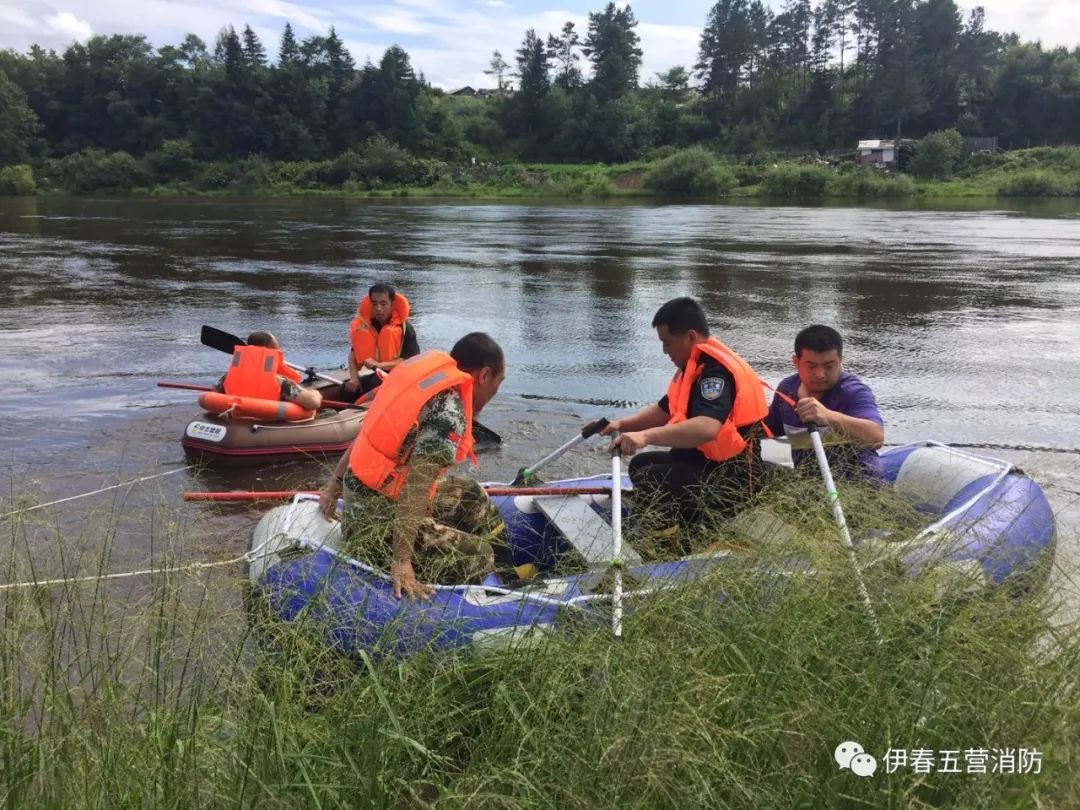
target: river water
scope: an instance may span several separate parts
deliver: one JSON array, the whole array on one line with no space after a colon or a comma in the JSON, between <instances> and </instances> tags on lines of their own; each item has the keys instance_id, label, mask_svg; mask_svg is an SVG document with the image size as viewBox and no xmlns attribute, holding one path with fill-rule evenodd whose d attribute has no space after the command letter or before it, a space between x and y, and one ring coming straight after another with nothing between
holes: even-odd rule
<instances>
[{"instance_id":1,"label":"river water","mask_svg":"<svg viewBox=\"0 0 1080 810\"><path fill-rule=\"evenodd\" d=\"M506 384L483 418L507 440L504 449L484 457L481 477L500 480L570 437L582 418L621 413L660 396L672 371L649 324L657 306L673 296L691 294L704 303L715 332L773 383L789 372L792 337L811 321L835 325L846 337L845 366L872 385L885 418L888 444L932 438L1008 456L1046 484L1066 526L1074 525L1080 486L1080 207L1069 204L995 210L698 205L418 203L333 199L27 199L0 199L0 373L5 381L0 429L0 498L41 502L184 466L179 434L197 411L193 394L156 388L158 379L209 384L222 373L227 358L199 344L202 323L242 335L259 328L275 331L293 361L334 369L346 360L348 322L369 284L387 280L408 296L422 347L448 347L466 331L486 330L502 344L509 360ZM316 464L225 475L188 471L155 481L156 492L177 501L181 489L309 484L322 477ZM222 548L242 551L257 509L214 511ZM602 471L605 458L595 446L569 459L564 469ZM61 523L80 520L81 510L112 493L56 507ZM124 559L142 559L137 522L120 541Z\"/></svg>"}]
</instances>

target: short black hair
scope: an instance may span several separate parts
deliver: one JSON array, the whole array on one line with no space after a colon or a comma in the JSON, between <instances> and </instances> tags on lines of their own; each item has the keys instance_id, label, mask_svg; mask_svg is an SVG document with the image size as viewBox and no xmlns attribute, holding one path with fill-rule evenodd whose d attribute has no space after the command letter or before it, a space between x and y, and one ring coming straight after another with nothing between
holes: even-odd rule
<instances>
[{"instance_id":1,"label":"short black hair","mask_svg":"<svg viewBox=\"0 0 1080 810\"><path fill-rule=\"evenodd\" d=\"M680 297L668 301L658 309L652 321L652 327L666 326L671 334L677 336L685 335L690 329L694 330L703 337L709 337L709 329L704 311L697 301L689 297Z\"/></svg>"},{"instance_id":2,"label":"short black hair","mask_svg":"<svg viewBox=\"0 0 1080 810\"><path fill-rule=\"evenodd\" d=\"M275 348L276 339L271 333L264 331L256 331L249 334L246 341L248 345L256 346L271 349Z\"/></svg>"},{"instance_id":3,"label":"short black hair","mask_svg":"<svg viewBox=\"0 0 1080 810\"><path fill-rule=\"evenodd\" d=\"M464 336L457 341L451 350L450 354L462 371L470 372L486 367L497 373L504 369L505 362L503 353L501 348L488 334L480 332L473 332Z\"/></svg>"},{"instance_id":4,"label":"short black hair","mask_svg":"<svg viewBox=\"0 0 1080 810\"><path fill-rule=\"evenodd\" d=\"M377 293L382 293L386 295L391 303L395 300L396 292L393 286L384 282L378 282L369 287L368 296L370 298Z\"/></svg>"},{"instance_id":5,"label":"short black hair","mask_svg":"<svg viewBox=\"0 0 1080 810\"><path fill-rule=\"evenodd\" d=\"M807 327L799 332L795 339L794 350L796 356L801 357L802 350L807 349L815 352L822 353L835 349L840 357L843 352L843 342L840 333L832 327L818 324L814 324Z\"/></svg>"}]
</instances>

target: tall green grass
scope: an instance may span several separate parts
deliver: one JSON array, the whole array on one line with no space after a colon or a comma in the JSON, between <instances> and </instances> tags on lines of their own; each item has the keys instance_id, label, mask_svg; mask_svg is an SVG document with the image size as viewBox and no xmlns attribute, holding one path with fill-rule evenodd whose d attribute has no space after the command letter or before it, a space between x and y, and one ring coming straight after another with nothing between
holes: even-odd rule
<instances>
[{"instance_id":1,"label":"tall green grass","mask_svg":"<svg viewBox=\"0 0 1080 810\"><path fill-rule=\"evenodd\" d=\"M884 639L878 644L868 613L858 599L851 565L820 496L819 480L777 486L755 506L800 529L792 539L729 524L725 541L746 547L736 562L693 586L652 595L627 618L621 643L600 623L574 621L541 644L488 653L422 654L403 662L342 657L325 649L317 623L250 622L241 606L243 571L227 568L140 580L46 587L0 594L0 798L9 807L838 807L1072 807L1080 797L1074 770L1080 751L1080 640L1074 627L1055 627L1050 593L1019 600L1007 590L966 596L967 581L939 569L915 580L886 560L863 571ZM3 580L92 573L132 565L109 542L128 515L122 505L87 518L69 535L39 517L4 520ZM1039 748L1043 771L1037 775L915 774L911 767L862 779L836 767L832 751L845 740L856 740L880 760L887 749ZM147 524L147 542L159 563L204 559L207 526L161 501ZM841 493L856 531L885 530L904 537L916 528L914 511L882 494L846 487ZM810 561L814 574L776 575L794 556ZM43 536L51 542L45 564L34 550Z\"/></svg>"}]
</instances>

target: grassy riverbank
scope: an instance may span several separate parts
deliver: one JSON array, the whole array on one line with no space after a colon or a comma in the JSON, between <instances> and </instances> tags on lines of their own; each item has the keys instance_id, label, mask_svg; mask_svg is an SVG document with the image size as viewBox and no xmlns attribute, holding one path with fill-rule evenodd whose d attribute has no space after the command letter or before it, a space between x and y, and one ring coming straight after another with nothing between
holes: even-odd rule
<instances>
[{"instance_id":1,"label":"grassy riverbank","mask_svg":"<svg viewBox=\"0 0 1080 810\"><path fill-rule=\"evenodd\" d=\"M860 168L849 162L830 164L817 160L793 162L767 154L736 162L699 147L672 152L653 161L613 165L525 164L456 165L415 157L386 141L327 161L275 162L255 157L227 163L197 163L181 146L137 160L126 153L83 152L35 166L0 168L0 194L62 193L67 194L211 195L281 196L304 195L381 197L568 198L646 197L702 200L751 197L767 199L830 200L931 197L1080 197L1080 147L1041 148L975 155L948 164L940 171L912 174Z\"/></svg>"},{"instance_id":2,"label":"grassy riverbank","mask_svg":"<svg viewBox=\"0 0 1080 810\"><path fill-rule=\"evenodd\" d=\"M738 564L690 589L656 595L626 622L624 641L615 644L605 628L581 625L538 646L475 656L422 655L403 664L364 659L354 664L329 655L316 639L322 627L301 623L280 634L273 659L259 652L240 606L244 575L240 565L148 579L34 588L0 595L0 798L10 807L221 806L286 807L840 807L1071 807L1080 800L1074 765L1080 753L1080 639L1075 628L1054 627L1052 595L1017 601L1005 591L965 598L966 581L935 573L913 580L883 564L864 572L884 638L881 644L854 588L850 566L814 479L772 495L765 506L804 529L792 543L759 546ZM46 521L29 516L4 519L4 582L135 568L114 556L107 542L126 515L119 506L82 521L77 535L54 537ZM148 528L156 565L206 559L198 522L162 500ZM912 512L873 493L847 488L842 494L854 525L907 533ZM959 773L919 774L910 763L886 774L889 749L959 751ZM880 761L874 778L858 778L832 761L837 744L854 739ZM992 772L1000 749L1038 749L1040 772ZM817 575L778 582L763 572L794 554L812 559ZM49 557L32 572L26 550L49 536ZM983 747L993 754L983 775L966 772Z\"/></svg>"}]
</instances>

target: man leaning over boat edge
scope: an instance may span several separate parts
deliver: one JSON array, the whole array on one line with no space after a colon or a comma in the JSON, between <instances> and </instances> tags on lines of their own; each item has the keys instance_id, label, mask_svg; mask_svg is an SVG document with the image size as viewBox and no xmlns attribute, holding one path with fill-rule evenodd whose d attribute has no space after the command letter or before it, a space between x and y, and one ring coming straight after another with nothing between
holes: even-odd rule
<instances>
[{"instance_id":1,"label":"man leaning over boat edge","mask_svg":"<svg viewBox=\"0 0 1080 810\"><path fill-rule=\"evenodd\" d=\"M332 518L338 496L344 492L342 527L346 552L390 571L395 596L429 597L434 591L419 579L414 565L420 565L425 581L478 581L495 567L491 542L503 524L478 483L445 475L450 466L472 456L472 419L497 392L505 376L505 361L501 348L489 335L476 332L462 337L449 353L430 350L402 363L385 379L353 445L341 458L334 473L321 492L321 511Z\"/></svg>"}]
</instances>

